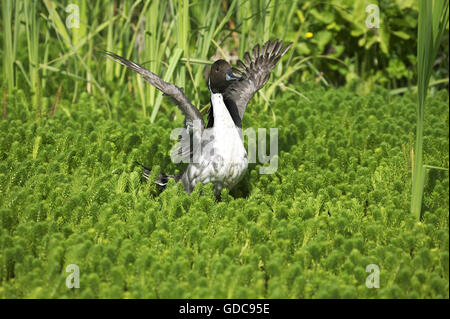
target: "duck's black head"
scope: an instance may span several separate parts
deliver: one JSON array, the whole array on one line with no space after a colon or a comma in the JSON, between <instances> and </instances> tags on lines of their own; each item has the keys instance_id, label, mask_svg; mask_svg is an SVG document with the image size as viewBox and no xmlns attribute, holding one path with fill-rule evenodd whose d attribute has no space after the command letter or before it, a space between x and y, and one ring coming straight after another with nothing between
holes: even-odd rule
<instances>
[{"instance_id":1,"label":"duck's black head","mask_svg":"<svg viewBox=\"0 0 450 319\"><path fill-rule=\"evenodd\" d=\"M233 70L229 63L224 60L217 60L211 67L209 78L209 84L210 88L213 93L223 93L226 89L231 83L232 81L241 80L241 78L233 74Z\"/></svg>"}]
</instances>

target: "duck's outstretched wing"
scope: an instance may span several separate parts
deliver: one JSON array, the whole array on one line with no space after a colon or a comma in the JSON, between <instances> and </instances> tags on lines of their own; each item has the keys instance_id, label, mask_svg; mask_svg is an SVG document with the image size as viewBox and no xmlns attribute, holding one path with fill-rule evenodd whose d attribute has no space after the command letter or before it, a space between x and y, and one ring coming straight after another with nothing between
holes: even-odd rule
<instances>
[{"instance_id":1,"label":"duck's outstretched wing","mask_svg":"<svg viewBox=\"0 0 450 319\"><path fill-rule=\"evenodd\" d=\"M103 54L108 58L129 68L143 76L144 80L154 86L165 94L173 99L185 116L184 127L179 133L179 142L171 151L172 159L176 162L189 162L194 151L191 144L195 140L200 141L204 127L204 122L203 117L197 108L191 104L190 100L187 98L182 89L171 83L166 82L155 74L141 66L118 55L107 51L103 51ZM194 143L194 145L198 145L201 143Z\"/></svg>"},{"instance_id":2,"label":"duck's outstretched wing","mask_svg":"<svg viewBox=\"0 0 450 319\"><path fill-rule=\"evenodd\" d=\"M189 99L187 98L182 89L171 83L166 82L159 77L155 74L141 66L116 54L106 51L101 52L108 58L129 68L141 75L142 75L145 80L146 81L161 91L166 95L170 96L174 100L186 117L186 122L187 126L192 126L193 120L199 120L201 124L201 129L203 129L204 125L203 117L197 108L193 106Z\"/></svg>"},{"instance_id":3,"label":"duck's outstretched wing","mask_svg":"<svg viewBox=\"0 0 450 319\"><path fill-rule=\"evenodd\" d=\"M247 51L244 55L244 63L240 59L237 63L238 70L234 70L235 73L242 78L242 80L233 82L226 90L223 95L225 103L229 103L234 104L234 108L237 108L241 120L242 118L248 103L256 92L264 86L270 77L270 73L274 68L276 64L280 59L289 49L292 45L292 42L283 47L283 41L276 40L272 42L270 40L261 47L257 44L252 51L252 57Z\"/></svg>"}]
</instances>

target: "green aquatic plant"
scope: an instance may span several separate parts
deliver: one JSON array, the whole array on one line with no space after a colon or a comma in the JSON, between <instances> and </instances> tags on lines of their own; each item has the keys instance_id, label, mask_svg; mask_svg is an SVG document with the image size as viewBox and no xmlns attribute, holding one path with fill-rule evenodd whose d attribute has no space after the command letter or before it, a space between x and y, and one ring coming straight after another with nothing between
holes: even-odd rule
<instances>
[{"instance_id":1,"label":"green aquatic plant","mask_svg":"<svg viewBox=\"0 0 450 319\"><path fill-rule=\"evenodd\" d=\"M21 3L16 3L12 0L2 0L2 16L3 60L3 72L5 76L4 82L6 82L8 95L11 94L16 86L15 73L14 65L15 65L18 40L20 31L19 27L21 23L19 18L21 10Z\"/></svg>"},{"instance_id":2,"label":"green aquatic plant","mask_svg":"<svg viewBox=\"0 0 450 319\"><path fill-rule=\"evenodd\" d=\"M414 2L394 1L380 1L381 27L377 29L367 28L365 24L367 17L366 0L360 0L346 3L315 1L283 1L275 0L191 1L185 0L161 1L151 0L111 2L106 4L84 0L66 0L23 1L1 0L2 8L0 24L2 28L1 38L2 68L5 77L2 89L10 97L15 87L37 93L33 98L36 108L40 106L39 96L53 96L61 85L61 94L77 103L82 92L95 95L108 111L116 104L109 96L111 82L123 84L117 88L117 99L131 93L139 100L143 114L155 121L156 117L171 111L162 102L162 95L152 87L148 87L137 77L131 75L110 61L103 61L98 51L107 50L139 63L154 72L185 88L194 104L205 112L209 102L202 97L208 91L204 81L205 68L215 59L224 58L234 62L255 45L276 38L295 43L285 62L274 70L277 78L255 97L258 103L266 102L266 108L276 92L293 89L285 84L301 71L300 81L316 80L325 86L346 84L363 95L376 83L392 88L392 94L399 94L409 90L415 83L411 83L416 64L415 47L404 44L416 41L416 34L418 6ZM438 58L442 62L430 84L439 88L448 83L448 38L444 36ZM305 95L297 91L297 95L307 100ZM170 59L180 54L179 59Z\"/></svg>"},{"instance_id":3,"label":"green aquatic plant","mask_svg":"<svg viewBox=\"0 0 450 319\"><path fill-rule=\"evenodd\" d=\"M371 95L360 97L346 89L325 89L312 82L293 88L304 93L309 102L290 91L278 96L270 105L277 117L264 110L265 104L254 103L247 111L243 127L279 127L279 168L274 174L262 175L258 173L261 164L253 164L239 187L231 192L223 190L220 202L215 198L210 185L198 185L190 196L179 183L170 182L162 193L158 185L140 182L141 168L133 163L137 160L154 169L153 180L162 171L176 172L180 168L171 162L169 153L174 141L170 140L170 129L183 125L180 118L157 117L154 123L143 117L140 102L127 95L117 100L111 118L99 99L83 92L75 105L62 96L54 116L45 116L52 103L43 98L43 117L39 125L29 110L29 101L20 89L10 101L8 119L0 122L0 298L368 298L448 298L449 274L448 173L436 170L431 172L425 191L423 216L421 224L410 214L410 174L412 161L408 150L416 119L410 111L416 104L415 94L409 92L402 96L391 96L389 91L378 87ZM449 129L448 92L440 91L428 98L424 127L427 161L434 166L448 166ZM366 288L366 267L371 264L379 265L380 273L380 288ZM72 263L80 268L80 289L70 289L66 286L67 268Z\"/></svg>"},{"instance_id":4,"label":"green aquatic plant","mask_svg":"<svg viewBox=\"0 0 450 319\"><path fill-rule=\"evenodd\" d=\"M418 40L418 99L417 111L416 138L414 152L414 163L412 179L411 212L418 221L421 215L423 192L426 170L430 168L436 169L436 167L425 165L423 158L423 135L424 127L425 105L429 82L436 56L441 43L442 37L448 24L449 8L449 2L446 0L437 0L433 1L419 0L419 7Z\"/></svg>"}]
</instances>

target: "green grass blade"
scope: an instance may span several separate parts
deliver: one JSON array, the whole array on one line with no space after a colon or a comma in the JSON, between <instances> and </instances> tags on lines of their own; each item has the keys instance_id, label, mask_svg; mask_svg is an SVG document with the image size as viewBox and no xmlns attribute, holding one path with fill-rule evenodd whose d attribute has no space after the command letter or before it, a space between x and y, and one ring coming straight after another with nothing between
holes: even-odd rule
<instances>
[{"instance_id":1,"label":"green grass blade","mask_svg":"<svg viewBox=\"0 0 450 319\"><path fill-rule=\"evenodd\" d=\"M417 113L416 136L414 155L414 164L412 178L411 212L417 220L420 220L424 185L426 172L423 161L423 151L424 111L427 92L432 69L442 37L444 31L448 23L448 0L435 0L434 2L426 0L419 0L418 48L418 98Z\"/></svg>"},{"instance_id":2,"label":"green grass blade","mask_svg":"<svg viewBox=\"0 0 450 319\"><path fill-rule=\"evenodd\" d=\"M5 77L6 82L8 89L8 96L12 93L14 86L15 88L14 69L14 63L15 59L13 39L12 20L13 9L14 3L12 0L2 0L2 6L3 32L3 50L4 54L3 61L3 70ZM15 31L17 32L17 28ZM17 6L16 9L17 12Z\"/></svg>"}]
</instances>

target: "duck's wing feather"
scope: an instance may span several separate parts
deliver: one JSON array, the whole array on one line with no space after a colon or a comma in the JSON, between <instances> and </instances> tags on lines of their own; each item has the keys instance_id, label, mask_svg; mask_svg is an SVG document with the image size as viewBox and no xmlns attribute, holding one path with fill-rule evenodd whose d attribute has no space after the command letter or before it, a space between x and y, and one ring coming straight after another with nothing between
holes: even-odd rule
<instances>
[{"instance_id":1,"label":"duck's wing feather","mask_svg":"<svg viewBox=\"0 0 450 319\"><path fill-rule=\"evenodd\" d=\"M111 52L103 51L103 53L106 57L131 69L139 74L143 76L144 80L154 86L165 94L173 98L174 100L186 117L186 122L192 122L195 120L199 120L203 130L204 124L203 117L199 111L190 101L184 93L183 89L182 89L171 83L166 82L159 77L155 74L143 67L134 62L131 61Z\"/></svg>"},{"instance_id":2,"label":"duck's wing feather","mask_svg":"<svg viewBox=\"0 0 450 319\"><path fill-rule=\"evenodd\" d=\"M171 152L174 160L179 161L188 162L192 156L193 150L190 144L193 139L197 139L200 140L204 126L204 122L203 117L199 111L189 100L182 89L171 83L166 82L150 71L134 62L131 61L111 52L103 51L103 54L108 58L129 68L143 76L144 80L154 86L165 94L173 99L185 116L184 125L184 132L181 133L178 143ZM193 121L199 121L197 124Z\"/></svg>"},{"instance_id":3,"label":"duck's wing feather","mask_svg":"<svg viewBox=\"0 0 450 319\"><path fill-rule=\"evenodd\" d=\"M234 108L238 109L240 120L242 118L248 103L256 92L262 88L267 82L270 77L270 73L280 59L289 49L292 46L292 42L283 47L283 41L276 40L272 42L269 41L264 44L260 50L260 45L256 45L252 51L252 57L247 51L244 55L244 62L240 60L236 63L239 69L234 69L234 73L242 78L242 80L233 82L226 90L223 95L225 103L234 104Z\"/></svg>"}]
</instances>

